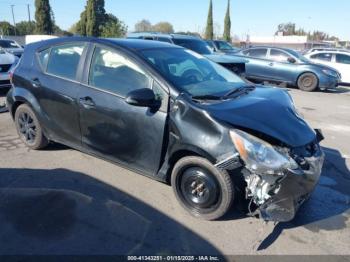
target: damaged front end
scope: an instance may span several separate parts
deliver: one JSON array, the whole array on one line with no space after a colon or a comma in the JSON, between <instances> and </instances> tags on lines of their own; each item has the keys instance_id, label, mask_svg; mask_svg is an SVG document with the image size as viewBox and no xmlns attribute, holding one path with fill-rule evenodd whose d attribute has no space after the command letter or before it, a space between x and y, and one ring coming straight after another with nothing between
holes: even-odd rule
<instances>
[{"instance_id":1,"label":"damaged front end","mask_svg":"<svg viewBox=\"0 0 350 262\"><path fill-rule=\"evenodd\" d=\"M245 166L243 173L246 184L246 198L250 201L249 206L249 213L253 216L258 216L266 221L286 222L293 219L298 209L309 196L314 189L320 177L321 172L324 160L324 155L318 143L323 139L321 133L317 130L317 137L316 141L305 146L296 148L279 147L270 145L270 144L258 138L239 130L232 130L230 133L231 138Z\"/></svg>"}]
</instances>

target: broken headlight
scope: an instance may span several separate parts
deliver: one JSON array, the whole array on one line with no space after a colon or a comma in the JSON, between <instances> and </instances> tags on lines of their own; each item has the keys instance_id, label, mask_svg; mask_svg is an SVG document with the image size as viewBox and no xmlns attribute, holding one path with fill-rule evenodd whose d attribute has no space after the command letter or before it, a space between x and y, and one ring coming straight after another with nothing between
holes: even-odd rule
<instances>
[{"instance_id":1,"label":"broken headlight","mask_svg":"<svg viewBox=\"0 0 350 262\"><path fill-rule=\"evenodd\" d=\"M259 174L280 174L282 171L287 169L292 170L298 169L298 164L292 158L277 151L273 146L266 142L260 139L242 131L238 130L231 130L230 133L231 139L245 164L248 169L253 172Z\"/></svg>"}]
</instances>

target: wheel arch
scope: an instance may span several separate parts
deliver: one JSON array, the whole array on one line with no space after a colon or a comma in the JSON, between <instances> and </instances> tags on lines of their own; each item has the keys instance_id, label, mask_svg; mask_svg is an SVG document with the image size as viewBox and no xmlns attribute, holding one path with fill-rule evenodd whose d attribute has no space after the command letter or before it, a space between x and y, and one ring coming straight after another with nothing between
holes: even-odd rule
<instances>
[{"instance_id":1,"label":"wheel arch","mask_svg":"<svg viewBox=\"0 0 350 262\"><path fill-rule=\"evenodd\" d=\"M168 166L166 174L166 181L169 183L171 179L171 174L176 163L181 159L185 157L191 156L195 156L200 157L207 159L211 163L215 164L216 159L208 153L201 149L193 146L185 146L187 147L178 148L176 151L172 152L168 158L167 164Z\"/></svg>"}]
</instances>

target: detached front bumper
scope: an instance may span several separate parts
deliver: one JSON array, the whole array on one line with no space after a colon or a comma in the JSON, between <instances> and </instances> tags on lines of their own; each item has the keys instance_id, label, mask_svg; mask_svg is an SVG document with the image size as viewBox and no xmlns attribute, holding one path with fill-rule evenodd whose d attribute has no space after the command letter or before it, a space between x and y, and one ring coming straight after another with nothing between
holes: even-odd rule
<instances>
[{"instance_id":1,"label":"detached front bumper","mask_svg":"<svg viewBox=\"0 0 350 262\"><path fill-rule=\"evenodd\" d=\"M304 150L305 155L297 157L300 164L300 169L293 171L287 170L283 172L283 176L253 174L249 172L245 177L247 184L247 197L251 202L249 209L252 216L258 216L266 221L284 222L291 221L295 216L299 208L309 197L314 190L320 178L325 157L325 156L318 143L313 143L304 148L299 149L299 153ZM306 151L308 147L312 147L312 154ZM253 205L255 209L251 209Z\"/></svg>"}]
</instances>

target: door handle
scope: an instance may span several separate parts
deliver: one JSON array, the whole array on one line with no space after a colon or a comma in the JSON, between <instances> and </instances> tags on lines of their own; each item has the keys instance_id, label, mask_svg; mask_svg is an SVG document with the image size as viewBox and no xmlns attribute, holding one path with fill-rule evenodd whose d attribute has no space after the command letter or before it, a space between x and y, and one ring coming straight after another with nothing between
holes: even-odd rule
<instances>
[{"instance_id":1,"label":"door handle","mask_svg":"<svg viewBox=\"0 0 350 262\"><path fill-rule=\"evenodd\" d=\"M37 78L33 78L31 81L32 86L35 88L40 88L41 86L40 80Z\"/></svg>"},{"instance_id":2,"label":"door handle","mask_svg":"<svg viewBox=\"0 0 350 262\"><path fill-rule=\"evenodd\" d=\"M79 101L82 106L86 108L90 108L95 107L95 103L91 97L82 97L84 98L80 98Z\"/></svg>"}]
</instances>

